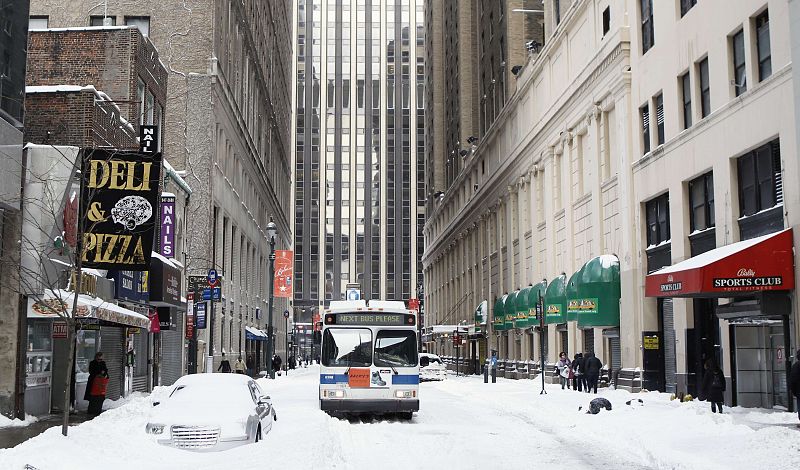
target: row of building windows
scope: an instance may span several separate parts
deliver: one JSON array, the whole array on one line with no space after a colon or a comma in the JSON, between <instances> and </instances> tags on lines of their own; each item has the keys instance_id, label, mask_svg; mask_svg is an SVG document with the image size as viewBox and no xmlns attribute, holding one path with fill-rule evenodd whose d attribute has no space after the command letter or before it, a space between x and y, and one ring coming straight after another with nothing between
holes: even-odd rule
<instances>
[{"instance_id":1,"label":"row of building windows","mask_svg":"<svg viewBox=\"0 0 800 470\"><path fill-rule=\"evenodd\" d=\"M782 205L783 199L779 138L741 156L736 160L737 168L738 195L740 220L761 213L774 207ZM689 210L690 230L692 234L715 227L715 216L713 172L708 172L688 182ZM669 217L669 194L665 193L645 203L645 212L647 232L646 241L650 249L667 243L671 240Z\"/></svg>"},{"instance_id":2,"label":"row of building windows","mask_svg":"<svg viewBox=\"0 0 800 470\"><path fill-rule=\"evenodd\" d=\"M692 73L697 83L697 95L700 101L699 114L701 119L707 117L711 112L711 88L708 55L695 63L694 72L686 71L678 77L679 95L681 99L682 110L680 114L682 129L689 129L693 124L693 119L691 77ZM655 145L661 145L665 143L664 126L664 109L663 94L659 93L649 102L640 107L640 118L643 154L649 153L653 142L651 109L655 109L656 121ZM758 65L758 82L768 79L772 73L768 10L765 10L756 17L753 23ZM747 90L744 33L744 27L730 37L729 44L731 61L730 70L734 96L738 97Z\"/></svg>"}]
</instances>

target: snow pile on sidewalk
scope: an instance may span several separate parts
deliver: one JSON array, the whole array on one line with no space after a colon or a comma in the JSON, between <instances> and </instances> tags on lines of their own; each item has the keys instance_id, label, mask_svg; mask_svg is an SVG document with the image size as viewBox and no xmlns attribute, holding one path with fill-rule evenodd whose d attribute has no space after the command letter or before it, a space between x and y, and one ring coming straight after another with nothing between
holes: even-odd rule
<instances>
[{"instance_id":1,"label":"snow pile on sidewalk","mask_svg":"<svg viewBox=\"0 0 800 470\"><path fill-rule=\"evenodd\" d=\"M420 385L420 412L409 422L392 418L351 420L332 418L319 410L318 399L319 366L294 370L274 380L264 379L257 381L273 402L279 420L261 442L218 453L195 453L157 445L144 431L155 401L161 401L172 390L168 387L157 388L151 395L130 397L91 421L72 427L67 438L62 437L58 426L9 450L0 450L0 469L22 469L27 463L41 470L83 470L88 466L118 470L146 470L355 469L379 467L383 470L416 468L501 469L624 469L718 470L745 469L794 470L800 469L800 434L795 413L726 407L724 415L712 414L707 402L679 403L660 393L631 394L620 390L602 390L595 396L547 385L547 395L540 395L540 381L500 379L497 384L483 384L479 377L459 377ZM577 410L598 395L611 401L614 409L593 415ZM213 416L214 402L197 408L197 416Z\"/></svg>"},{"instance_id":2,"label":"snow pile on sidewalk","mask_svg":"<svg viewBox=\"0 0 800 470\"><path fill-rule=\"evenodd\" d=\"M0 415L0 428L22 427L27 426L38 421L38 418L27 414L24 420L16 419L11 419L5 416Z\"/></svg>"}]
</instances>

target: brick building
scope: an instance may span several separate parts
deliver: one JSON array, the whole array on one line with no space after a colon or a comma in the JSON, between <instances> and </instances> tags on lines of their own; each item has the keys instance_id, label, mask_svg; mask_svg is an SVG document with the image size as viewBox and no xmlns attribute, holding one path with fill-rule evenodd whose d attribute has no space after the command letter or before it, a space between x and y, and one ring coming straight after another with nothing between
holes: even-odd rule
<instances>
[{"instance_id":1,"label":"brick building","mask_svg":"<svg viewBox=\"0 0 800 470\"><path fill-rule=\"evenodd\" d=\"M109 28L76 28L32 30L29 39L26 107L29 117L25 131L25 141L39 144L70 145L82 148L91 147L137 148L138 125L154 124L163 129L164 113L166 102L167 72L153 44L134 27L122 26Z\"/></svg>"},{"instance_id":2,"label":"brick building","mask_svg":"<svg viewBox=\"0 0 800 470\"><path fill-rule=\"evenodd\" d=\"M264 365L264 335L255 340L245 333L245 327L266 329L266 316L260 313L267 311L269 246L265 227L272 216L278 227L276 249L290 248L292 241L289 219L291 182L290 137L292 50L291 0L229 2L221 0L179 3L148 0L109 3L106 18L95 0L32 0L29 20L42 28L83 28L107 24L135 26L157 46L170 77L165 113L164 154L179 173L184 171L193 191L188 211L186 248L178 252L189 274L206 274L213 266L223 277L222 301L208 306L214 327L202 331L197 354L220 358L222 353L252 355L259 368ZM276 316L290 306L281 298L274 303ZM276 338L282 338L284 321L276 321ZM277 341L276 351L285 358L282 341Z\"/></svg>"}]
</instances>

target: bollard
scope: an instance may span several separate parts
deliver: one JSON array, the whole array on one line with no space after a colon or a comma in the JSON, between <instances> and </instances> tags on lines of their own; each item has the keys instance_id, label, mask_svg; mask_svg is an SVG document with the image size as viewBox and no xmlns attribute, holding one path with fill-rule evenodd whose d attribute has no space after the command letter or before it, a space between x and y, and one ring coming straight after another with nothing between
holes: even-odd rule
<instances>
[{"instance_id":1,"label":"bollard","mask_svg":"<svg viewBox=\"0 0 800 470\"><path fill-rule=\"evenodd\" d=\"M491 375L492 383L496 383L496 374L497 368L495 365L491 370Z\"/></svg>"},{"instance_id":2,"label":"bollard","mask_svg":"<svg viewBox=\"0 0 800 470\"><path fill-rule=\"evenodd\" d=\"M483 369L484 383L488 383L489 366L489 362L487 359L486 362L484 365Z\"/></svg>"}]
</instances>

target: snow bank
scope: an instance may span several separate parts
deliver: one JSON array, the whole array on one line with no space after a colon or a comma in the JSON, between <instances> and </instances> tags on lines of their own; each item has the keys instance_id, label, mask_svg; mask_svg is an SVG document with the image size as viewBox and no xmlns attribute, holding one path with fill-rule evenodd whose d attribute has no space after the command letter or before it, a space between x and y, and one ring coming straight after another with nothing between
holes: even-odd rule
<instances>
[{"instance_id":1,"label":"snow bank","mask_svg":"<svg viewBox=\"0 0 800 470\"><path fill-rule=\"evenodd\" d=\"M483 384L481 377L452 377L446 381L420 384L421 409L410 422L394 419L336 419L318 409L318 365L293 370L275 380L261 379L257 382L272 399L279 420L261 442L218 453L195 453L159 446L143 430L153 410L152 403L163 399L172 389L161 386L149 396L137 395L115 403L96 419L71 428L66 439L57 427L12 449L0 450L0 469L17 469L29 464L43 470L83 470L89 465L101 468L163 470L264 469L445 469L594 469L599 468L703 470L744 469L795 470L800 468L800 433L796 427L797 414L767 410L726 408L724 415L712 414L708 402L672 402L665 393L632 394L618 390L601 390L599 395L611 401L614 409L591 415L577 410L596 396L547 385L547 395L540 395L540 381L498 379L497 384ZM642 406L625 405L631 399L642 398ZM213 414L198 406L197 417Z\"/></svg>"},{"instance_id":2,"label":"snow bank","mask_svg":"<svg viewBox=\"0 0 800 470\"><path fill-rule=\"evenodd\" d=\"M22 427L27 426L38 421L38 418L27 414L24 420L16 419L11 419L5 416L0 415L0 428Z\"/></svg>"}]
</instances>

